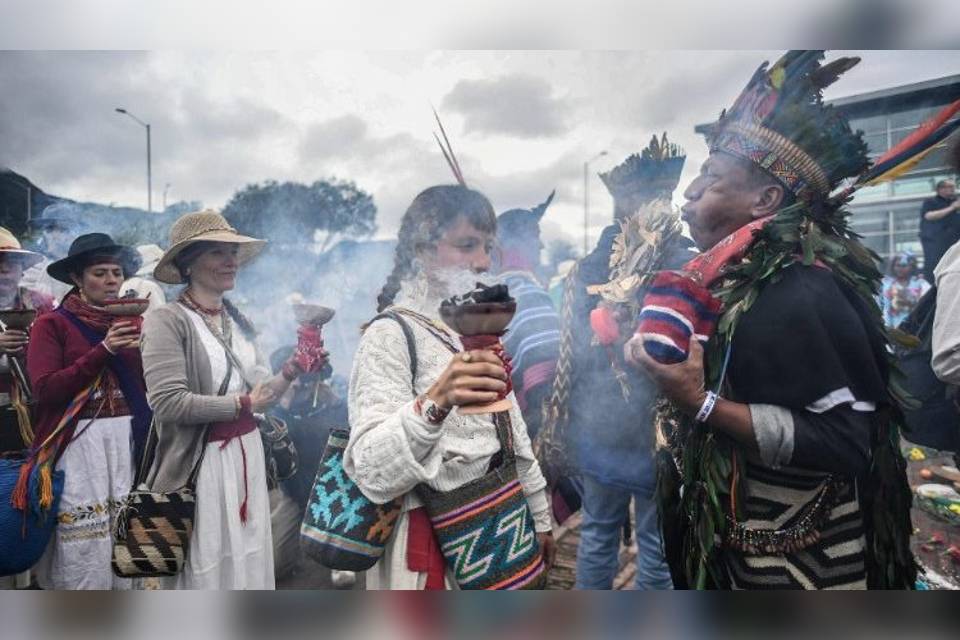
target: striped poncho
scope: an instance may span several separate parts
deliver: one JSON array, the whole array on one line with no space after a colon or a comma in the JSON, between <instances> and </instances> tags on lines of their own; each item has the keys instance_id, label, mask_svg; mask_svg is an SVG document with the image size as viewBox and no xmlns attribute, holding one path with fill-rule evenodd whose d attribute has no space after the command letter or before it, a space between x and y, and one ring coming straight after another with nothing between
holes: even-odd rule
<instances>
[{"instance_id":1,"label":"striped poncho","mask_svg":"<svg viewBox=\"0 0 960 640\"><path fill-rule=\"evenodd\" d=\"M501 279L509 288L511 295L517 302L517 311L502 341L507 352L512 358L512 380L517 401L527 423L532 438L541 424L540 405L550 393L555 375L559 351L560 329L559 317L545 288L541 286L531 273L523 271L509 271L501 274Z\"/></svg>"}]
</instances>

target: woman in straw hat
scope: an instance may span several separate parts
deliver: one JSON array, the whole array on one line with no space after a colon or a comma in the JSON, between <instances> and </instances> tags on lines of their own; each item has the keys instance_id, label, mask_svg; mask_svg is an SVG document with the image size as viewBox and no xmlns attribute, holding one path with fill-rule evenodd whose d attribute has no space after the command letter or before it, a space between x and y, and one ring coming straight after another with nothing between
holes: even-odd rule
<instances>
[{"instance_id":1,"label":"woman in straw hat","mask_svg":"<svg viewBox=\"0 0 960 640\"><path fill-rule=\"evenodd\" d=\"M137 269L136 252L115 242L108 234L92 233L75 238L66 257L47 266L48 275L72 287L56 310L39 316L33 326L27 357L27 369L35 397L36 445L52 439L49 458L42 453L38 461L41 478L52 466L65 471L65 482L58 508L58 524L52 541L37 566L38 582L47 589L129 589L133 581L115 577L111 571L112 531L118 508L130 490L138 452L143 446L151 417L146 400L138 343L140 330L130 320L118 321L104 309L106 303L118 297L124 277Z\"/></svg>"},{"instance_id":2,"label":"woman in straw hat","mask_svg":"<svg viewBox=\"0 0 960 640\"><path fill-rule=\"evenodd\" d=\"M21 366L29 336L25 330L9 327L3 324L0 335L0 453L22 449L28 444L32 434L27 410L18 411L17 405L25 402L27 390L24 378L17 376L24 371ZM21 286L24 271L43 260L43 255L23 249L16 237L6 228L0 227L0 311L31 310L41 313L53 309L53 297Z\"/></svg>"},{"instance_id":3,"label":"woman in straw hat","mask_svg":"<svg viewBox=\"0 0 960 640\"><path fill-rule=\"evenodd\" d=\"M165 582L169 588L208 589L274 589L274 573L270 513L264 452L254 417L274 404L300 372L290 360L280 374L248 390L245 380L263 380L270 370L256 345L254 331L249 321L223 296L234 287L238 270L261 251L265 241L241 235L216 211L203 211L184 215L172 226L170 246L158 263L153 276L161 283L186 285L177 300L154 311L145 320L142 346L149 400L155 412L160 444L146 480L153 491L173 491L183 486L200 457L194 528L183 572Z\"/></svg>"}]
</instances>

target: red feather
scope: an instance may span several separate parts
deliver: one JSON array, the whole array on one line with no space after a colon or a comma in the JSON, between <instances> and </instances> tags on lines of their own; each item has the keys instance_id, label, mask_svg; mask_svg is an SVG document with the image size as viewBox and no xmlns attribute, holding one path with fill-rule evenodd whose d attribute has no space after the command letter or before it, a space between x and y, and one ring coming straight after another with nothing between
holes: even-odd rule
<instances>
[{"instance_id":1,"label":"red feather","mask_svg":"<svg viewBox=\"0 0 960 640\"><path fill-rule=\"evenodd\" d=\"M938 114L923 123L912 133L877 159L874 164L878 165L904 151L932 133L936 130L960 110L960 99L942 109Z\"/></svg>"}]
</instances>

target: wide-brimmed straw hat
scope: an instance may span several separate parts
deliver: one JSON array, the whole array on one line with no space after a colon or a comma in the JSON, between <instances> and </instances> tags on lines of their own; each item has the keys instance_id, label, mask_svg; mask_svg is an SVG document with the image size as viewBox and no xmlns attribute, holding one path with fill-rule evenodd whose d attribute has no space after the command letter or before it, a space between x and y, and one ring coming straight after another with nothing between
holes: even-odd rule
<instances>
[{"instance_id":1,"label":"wide-brimmed straw hat","mask_svg":"<svg viewBox=\"0 0 960 640\"><path fill-rule=\"evenodd\" d=\"M219 212L211 210L205 210L184 215L175 222L170 233L170 246L160 259L154 271L154 279L169 284L178 284L183 282L182 274L175 262L178 255L191 245L203 241L234 243L239 245L238 262L241 266L254 258L263 248L267 241L241 235L235 230Z\"/></svg>"},{"instance_id":2,"label":"wide-brimmed straw hat","mask_svg":"<svg viewBox=\"0 0 960 640\"><path fill-rule=\"evenodd\" d=\"M118 244L106 233L89 233L77 237L70 246L67 257L49 264L47 268L47 273L57 280L72 285L71 273L77 273L82 270L84 261L92 255L101 255L115 256L124 273L124 277L128 278L135 273L140 263L139 256L135 250L127 246Z\"/></svg>"},{"instance_id":3,"label":"wide-brimmed straw hat","mask_svg":"<svg viewBox=\"0 0 960 640\"><path fill-rule=\"evenodd\" d=\"M24 270L42 261L43 257L41 254L23 249L18 239L6 228L0 226L0 254L4 254L16 256L21 260Z\"/></svg>"}]
</instances>

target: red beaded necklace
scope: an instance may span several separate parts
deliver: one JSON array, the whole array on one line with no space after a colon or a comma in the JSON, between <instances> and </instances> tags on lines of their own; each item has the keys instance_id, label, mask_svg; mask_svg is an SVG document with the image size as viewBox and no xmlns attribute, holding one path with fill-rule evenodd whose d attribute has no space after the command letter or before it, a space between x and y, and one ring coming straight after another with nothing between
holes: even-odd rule
<instances>
[{"instance_id":1,"label":"red beaded necklace","mask_svg":"<svg viewBox=\"0 0 960 640\"><path fill-rule=\"evenodd\" d=\"M189 292L184 290L183 295L195 309L205 315L213 317L219 317L223 311L223 307L209 308L203 306L197 302L193 296L191 296Z\"/></svg>"}]
</instances>

